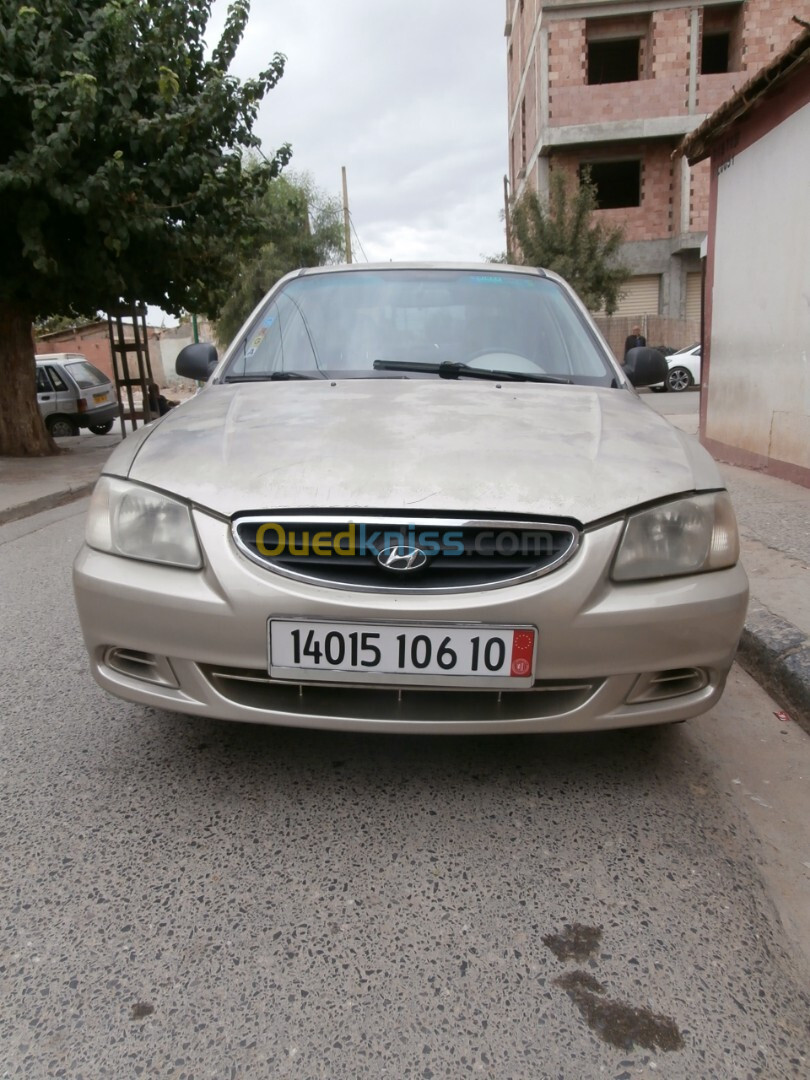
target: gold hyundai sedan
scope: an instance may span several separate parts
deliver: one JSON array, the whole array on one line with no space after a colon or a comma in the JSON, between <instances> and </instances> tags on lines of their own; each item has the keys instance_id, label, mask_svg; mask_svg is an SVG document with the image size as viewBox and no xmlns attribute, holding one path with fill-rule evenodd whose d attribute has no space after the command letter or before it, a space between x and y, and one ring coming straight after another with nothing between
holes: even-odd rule
<instances>
[{"instance_id":1,"label":"gold hyundai sedan","mask_svg":"<svg viewBox=\"0 0 810 1080\"><path fill-rule=\"evenodd\" d=\"M165 710L237 721L360 731L443 733L561 732L668 723L702 714L719 700L742 628L748 593L732 506L711 456L647 406L633 388L661 382L667 363L654 349L633 349L619 366L576 294L553 273L524 267L388 264L308 269L284 277L258 306L220 361L211 345L190 345L178 356L177 373L207 382L194 399L128 438L114 451L96 488L74 574L77 606L94 676L112 695Z\"/></svg>"}]
</instances>

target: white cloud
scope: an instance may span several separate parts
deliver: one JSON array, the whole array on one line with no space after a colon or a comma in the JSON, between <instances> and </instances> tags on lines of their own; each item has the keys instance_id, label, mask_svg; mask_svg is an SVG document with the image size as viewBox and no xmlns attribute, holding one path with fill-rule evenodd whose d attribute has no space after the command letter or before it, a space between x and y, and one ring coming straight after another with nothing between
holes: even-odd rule
<instances>
[{"instance_id":1,"label":"white cloud","mask_svg":"<svg viewBox=\"0 0 810 1080\"><path fill-rule=\"evenodd\" d=\"M310 171L319 186L339 196L341 165L347 165L352 219L369 259L477 259L503 249L502 180L506 167L506 86L503 0L254 0L249 26L232 71L243 79L256 74L277 50L287 55L287 69L280 85L265 98L256 130L268 153L287 140L293 146L293 169ZM218 0L208 31L209 45L215 44L227 5Z\"/></svg>"}]
</instances>

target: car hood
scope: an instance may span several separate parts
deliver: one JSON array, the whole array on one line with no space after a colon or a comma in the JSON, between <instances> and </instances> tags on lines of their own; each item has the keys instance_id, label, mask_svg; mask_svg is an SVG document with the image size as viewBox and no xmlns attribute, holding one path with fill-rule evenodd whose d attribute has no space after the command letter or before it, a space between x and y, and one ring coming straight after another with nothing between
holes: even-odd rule
<instances>
[{"instance_id":1,"label":"car hood","mask_svg":"<svg viewBox=\"0 0 810 1080\"><path fill-rule=\"evenodd\" d=\"M723 486L712 461L695 440L683 435L628 390L544 384L382 378L334 381L299 381L210 386L134 440L127 439L109 461L105 471L166 490L227 517L247 510L327 509L528 514L570 518L584 524L671 494Z\"/></svg>"}]
</instances>

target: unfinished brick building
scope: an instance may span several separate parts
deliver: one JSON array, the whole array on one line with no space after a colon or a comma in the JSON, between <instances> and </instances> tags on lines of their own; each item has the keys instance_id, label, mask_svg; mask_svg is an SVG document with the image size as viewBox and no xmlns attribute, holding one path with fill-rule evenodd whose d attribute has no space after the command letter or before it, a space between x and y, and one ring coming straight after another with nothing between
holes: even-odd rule
<instances>
[{"instance_id":1,"label":"unfinished brick building","mask_svg":"<svg viewBox=\"0 0 810 1080\"><path fill-rule=\"evenodd\" d=\"M684 159L670 157L680 140L795 37L796 0L749 0L736 4L708 2L693 5L661 0L506 0L509 106L509 167L512 196L519 197L530 184L543 195L548 189L549 169L561 168L575 175L587 165L596 184L601 216L624 227L626 240L624 258L634 271L618 314L700 318L700 248L707 230L709 177L707 161L690 170Z\"/></svg>"}]
</instances>

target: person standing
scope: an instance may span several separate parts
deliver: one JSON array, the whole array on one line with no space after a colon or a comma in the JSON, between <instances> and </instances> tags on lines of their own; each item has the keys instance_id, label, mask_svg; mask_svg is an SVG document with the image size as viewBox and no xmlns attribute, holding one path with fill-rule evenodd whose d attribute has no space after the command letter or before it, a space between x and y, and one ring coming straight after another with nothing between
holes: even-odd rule
<instances>
[{"instance_id":1,"label":"person standing","mask_svg":"<svg viewBox=\"0 0 810 1080\"><path fill-rule=\"evenodd\" d=\"M641 328L638 324L632 327L632 332L625 340L624 354L625 358L627 354L633 348L646 346L646 339L641 333Z\"/></svg>"}]
</instances>

